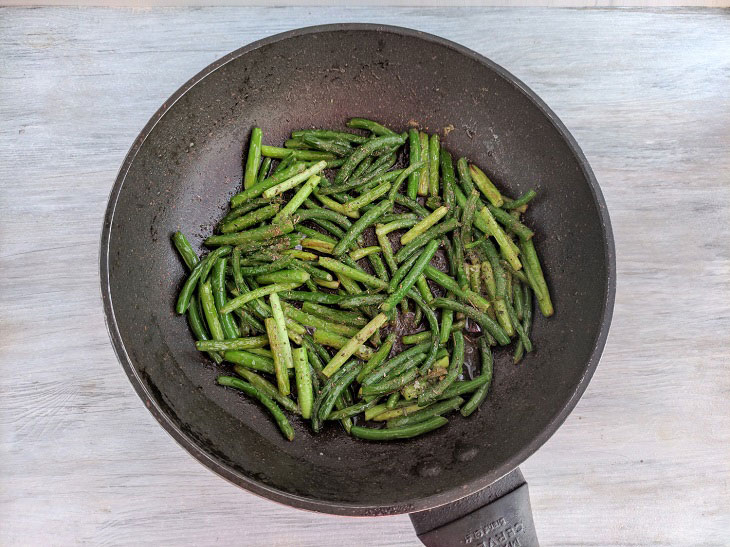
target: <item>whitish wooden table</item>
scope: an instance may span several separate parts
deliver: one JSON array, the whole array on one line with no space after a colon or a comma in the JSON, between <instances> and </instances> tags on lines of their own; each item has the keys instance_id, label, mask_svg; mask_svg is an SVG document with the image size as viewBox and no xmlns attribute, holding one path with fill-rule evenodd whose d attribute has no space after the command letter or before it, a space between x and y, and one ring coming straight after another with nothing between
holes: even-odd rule
<instances>
[{"instance_id":1,"label":"whitish wooden table","mask_svg":"<svg viewBox=\"0 0 730 547\"><path fill-rule=\"evenodd\" d=\"M299 26L340 21L362 21L407 25L461 42L508 68L544 98L576 136L600 180L612 216L618 256L618 288L614 321L602 363L580 404L557 434L522 467L530 485L536 523L543 545L730 545L730 84L730 12L722 11L391 9L378 16L375 9L156 9L152 10L0 9L0 545L98 544L201 545L417 545L407 516L372 519L339 518L298 511L258 498L223 481L194 461L163 432L133 391L110 347L101 310L97 265L99 235L107 196L127 149L150 115L182 82L222 54L261 37Z\"/></svg>"}]
</instances>

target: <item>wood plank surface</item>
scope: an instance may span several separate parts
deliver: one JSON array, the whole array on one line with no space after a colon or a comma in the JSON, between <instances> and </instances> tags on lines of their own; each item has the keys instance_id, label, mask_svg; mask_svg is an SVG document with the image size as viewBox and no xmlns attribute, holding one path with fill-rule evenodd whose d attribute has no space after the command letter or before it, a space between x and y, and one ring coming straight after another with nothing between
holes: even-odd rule
<instances>
[{"instance_id":1,"label":"wood plank surface","mask_svg":"<svg viewBox=\"0 0 730 547\"><path fill-rule=\"evenodd\" d=\"M558 433L521 467L530 485L537 530L544 546L730 545L730 78L730 13L726 10L358 9L300 8L102 9L0 9L0 545L344 545L417 546L408 516L360 519L306 513L260 499L223 481L194 461L162 431L132 389L112 351L104 324L98 278L98 242L107 197L128 146L153 112L184 81L218 57L255 39L300 26L341 21L377 22L410 26L455 40L495 60L531 86L561 117L583 148L603 188L613 221L618 259L618 288L613 326L601 364L583 399Z\"/></svg>"},{"instance_id":2,"label":"wood plank surface","mask_svg":"<svg viewBox=\"0 0 730 547\"><path fill-rule=\"evenodd\" d=\"M647 8L674 7L700 7L721 8L730 6L730 0L421 0L416 4L426 7L515 7L588 8L636 7ZM337 7L348 3L341 0L72 0L3 0L3 5L10 6L79 6L148 8L153 7L201 7L224 6L252 6L285 7L298 6ZM396 6L412 6L416 3L412 0L360 0L349 5L366 6L372 8L388 8Z\"/></svg>"}]
</instances>

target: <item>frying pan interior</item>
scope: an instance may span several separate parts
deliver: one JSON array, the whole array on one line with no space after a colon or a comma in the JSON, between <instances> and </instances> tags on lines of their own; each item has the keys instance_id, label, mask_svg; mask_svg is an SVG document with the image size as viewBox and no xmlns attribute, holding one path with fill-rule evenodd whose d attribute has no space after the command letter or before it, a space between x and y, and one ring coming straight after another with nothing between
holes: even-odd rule
<instances>
[{"instance_id":1,"label":"frying pan interior","mask_svg":"<svg viewBox=\"0 0 730 547\"><path fill-rule=\"evenodd\" d=\"M600 195L585 160L550 112L506 72L474 53L446 41L404 29L358 25L338 25L298 31L259 42L231 54L190 81L156 115L133 146L111 196L102 243L102 282L111 337L134 386L161 423L187 450L213 470L249 490L295 506L341 514L378 514L422 510L474 492L518 465L556 430L584 389L605 338L604 322L611 267L608 220ZM297 439L290 443L283 438L265 410L233 390L217 387L214 378L223 371L196 351L184 317L176 316L172 308L185 272L169 239L174 230L182 230L197 247L223 214L229 197L241 187L242 153L252 127L261 126L266 144L280 145L293 129L307 127L341 128L349 116L370 117L402 131L414 120L430 132L441 132L452 154L472 157L510 197L535 187L539 196L527 216L536 236L557 313L548 321L537 314L533 334L537 349L515 368L504 351L498 351L493 387L481 410L466 420L457 414L445 428L409 442L371 443L350 438L333 422L315 437L304 423L292 417Z\"/></svg>"}]
</instances>

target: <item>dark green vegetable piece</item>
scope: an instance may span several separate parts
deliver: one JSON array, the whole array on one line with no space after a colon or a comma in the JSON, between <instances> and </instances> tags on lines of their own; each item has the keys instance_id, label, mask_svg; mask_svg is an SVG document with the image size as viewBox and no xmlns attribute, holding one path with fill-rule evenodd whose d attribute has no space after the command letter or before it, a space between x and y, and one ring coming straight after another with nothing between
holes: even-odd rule
<instances>
[{"instance_id":1,"label":"dark green vegetable piece","mask_svg":"<svg viewBox=\"0 0 730 547\"><path fill-rule=\"evenodd\" d=\"M402 172L402 170L395 170L383 173L379 172L369 173L361 177L355 178L351 178L347 182L337 186L334 185L318 189L318 195L327 195L350 191L371 183L379 184L383 182L389 182L397 178Z\"/></svg>"},{"instance_id":2,"label":"dark green vegetable piece","mask_svg":"<svg viewBox=\"0 0 730 547\"><path fill-rule=\"evenodd\" d=\"M376 381L368 385L378 385L393 379L417 366L425 359L426 355L425 353L419 353L411 359L401 363L388 372L383 379Z\"/></svg>"},{"instance_id":3,"label":"dark green vegetable piece","mask_svg":"<svg viewBox=\"0 0 730 547\"><path fill-rule=\"evenodd\" d=\"M285 234L271 240L264 240L251 242L244 244L238 246L243 254L252 253L259 250L264 249L270 252L277 253L292 249L302 241L303 237L301 234L295 233Z\"/></svg>"},{"instance_id":4,"label":"dark green vegetable piece","mask_svg":"<svg viewBox=\"0 0 730 547\"><path fill-rule=\"evenodd\" d=\"M395 180L391 187L389 191L388 198L390 201L394 201L400 190L401 184L415 172L419 170L426 162L420 161L414 163L410 162L409 166L404 169Z\"/></svg>"},{"instance_id":5,"label":"dark green vegetable piece","mask_svg":"<svg viewBox=\"0 0 730 547\"><path fill-rule=\"evenodd\" d=\"M499 207L504 203L504 201L500 192L486 174L474 164L470 164L469 169L471 176L473 182L485 196L492 205Z\"/></svg>"},{"instance_id":6,"label":"dark green vegetable piece","mask_svg":"<svg viewBox=\"0 0 730 547\"><path fill-rule=\"evenodd\" d=\"M457 204L453 186L453 183L443 180L442 189L442 194L444 206L446 206L449 210L449 216L455 216L457 209Z\"/></svg>"},{"instance_id":7,"label":"dark green vegetable piece","mask_svg":"<svg viewBox=\"0 0 730 547\"><path fill-rule=\"evenodd\" d=\"M344 254L361 234L367 228L376 222L380 216L391 209L392 205L388 200L384 200L361 216L348 230L345 235L335 247L332 252L334 256L339 256Z\"/></svg>"},{"instance_id":8,"label":"dark green vegetable piece","mask_svg":"<svg viewBox=\"0 0 730 547\"><path fill-rule=\"evenodd\" d=\"M399 392L395 392L390 394L387 400L386 404L386 408L391 409L397 408L396 407L396 406L401 396ZM373 401L377 401L377 399L373 399Z\"/></svg>"},{"instance_id":9,"label":"dark green vegetable piece","mask_svg":"<svg viewBox=\"0 0 730 547\"><path fill-rule=\"evenodd\" d=\"M285 148L296 149L312 149L312 147L307 145L302 139L297 139L293 138L285 141L284 146Z\"/></svg>"},{"instance_id":10,"label":"dark green vegetable piece","mask_svg":"<svg viewBox=\"0 0 730 547\"><path fill-rule=\"evenodd\" d=\"M454 172L452 156L442 145L440 153L440 162L441 178L443 179L444 183L450 185L453 189L456 185L456 178Z\"/></svg>"},{"instance_id":11,"label":"dark green vegetable piece","mask_svg":"<svg viewBox=\"0 0 730 547\"><path fill-rule=\"evenodd\" d=\"M395 255L395 260L399 263L406 259L430 241L439 238L443 235L457 228L458 224L457 220L452 218L434 226L415 238L406 245L401 248Z\"/></svg>"},{"instance_id":12,"label":"dark green vegetable piece","mask_svg":"<svg viewBox=\"0 0 730 547\"><path fill-rule=\"evenodd\" d=\"M271 203L271 200L263 198L256 198L250 200L243 204L233 209L223 217L219 223L219 227L248 213Z\"/></svg>"},{"instance_id":13,"label":"dark green vegetable piece","mask_svg":"<svg viewBox=\"0 0 730 547\"><path fill-rule=\"evenodd\" d=\"M348 407L330 412L326 420L340 420L344 418L353 417L363 413L364 411L377 405L380 399L375 398L369 401L362 401Z\"/></svg>"},{"instance_id":14,"label":"dark green vegetable piece","mask_svg":"<svg viewBox=\"0 0 730 547\"><path fill-rule=\"evenodd\" d=\"M513 306L513 305L509 300L505 300L505 306L509 315L511 321L518 336L524 347L525 351L530 352L532 351L532 344L529 338L523 328L522 324L518 318Z\"/></svg>"},{"instance_id":15,"label":"dark green vegetable piece","mask_svg":"<svg viewBox=\"0 0 730 547\"><path fill-rule=\"evenodd\" d=\"M337 158L335 159L325 160L326 162L325 168L336 168L341 167L345 160L345 158Z\"/></svg>"},{"instance_id":16,"label":"dark green vegetable piece","mask_svg":"<svg viewBox=\"0 0 730 547\"><path fill-rule=\"evenodd\" d=\"M440 342L440 338L439 326L436 314L429 304L428 304L418 295L411 290L410 297L422 311L428 322L431 335L429 351L426 358L418 371L422 374L426 374L434 362L438 357Z\"/></svg>"},{"instance_id":17,"label":"dark green vegetable piece","mask_svg":"<svg viewBox=\"0 0 730 547\"><path fill-rule=\"evenodd\" d=\"M314 223L318 225L334 236L338 239L342 238L346 232L337 225L332 222L328 220L320 219L312 219Z\"/></svg>"},{"instance_id":18,"label":"dark green vegetable piece","mask_svg":"<svg viewBox=\"0 0 730 547\"><path fill-rule=\"evenodd\" d=\"M464 339L461 331L452 331L453 349L449 364L447 375L436 384L430 387L418 397L418 405L424 406L434 401L455 381L462 371L464 360Z\"/></svg>"},{"instance_id":19,"label":"dark green vegetable piece","mask_svg":"<svg viewBox=\"0 0 730 547\"><path fill-rule=\"evenodd\" d=\"M210 343L208 334L205 326L199 312L199 303L196 296L192 295L190 303L187 312L188 323L197 340L196 345L200 343ZM218 365L223 361L220 355L211 350L206 352Z\"/></svg>"},{"instance_id":20,"label":"dark green vegetable piece","mask_svg":"<svg viewBox=\"0 0 730 547\"><path fill-rule=\"evenodd\" d=\"M285 269L256 276L256 281L261 284L271 284L275 283L299 285L305 282L310 278L310 274L308 272L297 269Z\"/></svg>"},{"instance_id":21,"label":"dark green vegetable piece","mask_svg":"<svg viewBox=\"0 0 730 547\"><path fill-rule=\"evenodd\" d=\"M523 256L524 266L527 275L534 283L534 288L539 307L542 313L546 317L551 316L554 311L549 292L539 260L532 240L521 241L520 248Z\"/></svg>"},{"instance_id":22,"label":"dark green vegetable piece","mask_svg":"<svg viewBox=\"0 0 730 547\"><path fill-rule=\"evenodd\" d=\"M356 167L367 157L371 155L376 151L385 148L403 144L404 138L398 135L391 135L374 138L359 146L346 160L335 177L334 184L341 184L347 180L352 174Z\"/></svg>"},{"instance_id":23,"label":"dark green vegetable piece","mask_svg":"<svg viewBox=\"0 0 730 547\"><path fill-rule=\"evenodd\" d=\"M190 298L190 304L187 310L187 316L189 325L197 341L207 341L209 338L205 325L203 322L198 309L199 304L196 297L193 293ZM178 251L189 270L191 270L199 263L199 259L196 253L187 239L181 232L176 232L173 236L173 241ZM222 361L222 357L213 351L207 351L208 355L218 364Z\"/></svg>"},{"instance_id":24,"label":"dark green vegetable piece","mask_svg":"<svg viewBox=\"0 0 730 547\"><path fill-rule=\"evenodd\" d=\"M388 356L396 339L396 333L390 333L378 349L370 358L357 375L356 379L360 383L374 370L381 365Z\"/></svg>"},{"instance_id":25,"label":"dark green vegetable piece","mask_svg":"<svg viewBox=\"0 0 730 547\"><path fill-rule=\"evenodd\" d=\"M210 281L200 284L199 295L204 317L205 317L211 337L215 340L223 340L225 336L223 329L221 325L219 315L215 305L213 294Z\"/></svg>"},{"instance_id":26,"label":"dark green vegetable piece","mask_svg":"<svg viewBox=\"0 0 730 547\"><path fill-rule=\"evenodd\" d=\"M389 282L389 276L387 270L383 261L380 257L380 254L371 254L367 256L370 263L378 278L382 280L387 283Z\"/></svg>"},{"instance_id":27,"label":"dark green vegetable piece","mask_svg":"<svg viewBox=\"0 0 730 547\"><path fill-rule=\"evenodd\" d=\"M257 266L239 267L240 275L253 276L265 274L282 270L292 265L295 261L294 257L286 256L270 263ZM234 274L235 276L235 269Z\"/></svg>"},{"instance_id":28,"label":"dark green vegetable piece","mask_svg":"<svg viewBox=\"0 0 730 547\"><path fill-rule=\"evenodd\" d=\"M275 216L280 209L280 205L277 203L270 204L234 219L220 226L220 231L225 234L240 231L260 223Z\"/></svg>"},{"instance_id":29,"label":"dark green vegetable piece","mask_svg":"<svg viewBox=\"0 0 730 547\"><path fill-rule=\"evenodd\" d=\"M302 305L302 311L328 321L336 321L343 324L356 327L362 327L369 321L359 313L330 308L313 302L304 302Z\"/></svg>"},{"instance_id":30,"label":"dark green vegetable piece","mask_svg":"<svg viewBox=\"0 0 730 547\"><path fill-rule=\"evenodd\" d=\"M308 166L303 163L297 163L287 168L277 171L271 177L267 178L262 181L257 183L232 197L230 203L232 208L236 208L242 205L248 201L259 196L268 189L304 171Z\"/></svg>"},{"instance_id":31,"label":"dark green vegetable piece","mask_svg":"<svg viewBox=\"0 0 730 547\"><path fill-rule=\"evenodd\" d=\"M462 240L461 244L464 246L472 240L472 226L477 205L479 204L479 193L474 189L469 196L462 212L462 227L461 234Z\"/></svg>"},{"instance_id":32,"label":"dark green vegetable piece","mask_svg":"<svg viewBox=\"0 0 730 547\"><path fill-rule=\"evenodd\" d=\"M501 325L509 337L514 334L514 327L507 309L507 290L506 283L507 277L505 272L501 265L497 251L491 241L486 241L480 246L484 251L491 266L495 283L496 298L493 300L495 313L500 325Z\"/></svg>"},{"instance_id":33,"label":"dark green vegetable piece","mask_svg":"<svg viewBox=\"0 0 730 547\"><path fill-rule=\"evenodd\" d=\"M513 292L513 300L514 310L516 314L518 320L522 321L523 315L523 297L524 299L522 287L519 282L515 280L515 284Z\"/></svg>"},{"instance_id":34,"label":"dark green vegetable piece","mask_svg":"<svg viewBox=\"0 0 730 547\"><path fill-rule=\"evenodd\" d=\"M193 270L194 268L200 261L198 256L185 236L185 235L178 231L173 234L173 242L183 261L189 270Z\"/></svg>"},{"instance_id":35,"label":"dark green vegetable piece","mask_svg":"<svg viewBox=\"0 0 730 547\"><path fill-rule=\"evenodd\" d=\"M225 282L225 278L227 258L222 257L214 264L211 275L211 286L213 294L215 306L219 312L227 303ZM232 339L240 337L240 331L232 315L219 313L220 322L226 339Z\"/></svg>"},{"instance_id":36,"label":"dark green vegetable piece","mask_svg":"<svg viewBox=\"0 0 730 547\"><path fill-rule=\"evenodd\" d=\"M285 292L294 287L294 284L288 284L276 284L260 287L246 293L241 294L228 302L221 310L222 313L228 313L250 302L256 302L253 304L260 307L260 303L255 301L264 296L279 292ZM269 314L259 314L265 318L269 316ZM252 278L250 281L254 281Z\"/></svg>"},{"instance_id":37,"label":"dark green vegetable piece","mask_svg":"<svg viewBox=\"0 0 730 547\"><path fill-rule=\"evenodd\" d=\"M501 327L494 321L485 314L471 307L449 299L443 298L435 298L431 303L431 307L450 309L456 312L462 313L479 324L484 330L488 332L502 345L509 345L510 339Z\"/></svg>"},{"instance_id":38,"label":"dark green vegetable piece","mask_svg":"<svg viewBox=\"0 0 730 547\"><path fill-rule=\"evenodd\" d=\"M346 390L355 379L362 366L361 362L353 360L343 367L347 367L347 372L340 377L337 381L333 383L327 396L323 401L321 405L318 409L318 416L321 421L326 420L335 404L336 400L344 390Z\"/></svg>"},{"instance_id":39,"label":"dark green vegetable piece","mask_svg":"<svg viewBox=\"0 0 730 547\"><path fill-rule=\"evenodd\" d=\"M204 339L196 342L196 348L200 351L216 351L239 350L246 350L259 348L263 348L268 344L268 340L266 336L250 336L252 337L230 339L219 341Z\"/></svg>"},{"instance_id":40,"label":"dark green vegetable piece","mask_svg":"<svg viewBox=\"0 0 730 547\"><path fill-rule=\"evenodd\" d=\"M273 225L267 225L252 229L240 232L211 236L205 240L205 244L209 246L224 245L239 245L259 241L270 240L279 236L293 231L294 226L290 220L286 219L280 223Z\"/></svg>"},{"instance_id":41,"label":"dark green vegetable piece","mask_svg":"<svg viewBox=\"0 0 730 547\"><path fill-rule=\"evenodd\" d=\"M469 284L466 275L464 252L460 231L456 231L454 234L452 243L453 251L453 261L456 272L456 279L459 286L463 289L469 288Z\"/></svg>"},{"instance_id":42,"label":"dark green vegetable piece","mask_svg":"<svg viewBox=\"0 0 730 547\"><path fill-rule=\"evenodd\" d=\"M287 290L279 292L279 295L282 299L296 301L306 301L329 305L335 305L339 304L347 298L347 296L322 292L318 293L302 291Z\"/></svg>"},{"instance_id":43,"label":"dark green vegetable piece","mask_svg":"<svg viewBox=\"0 0 730 547\"><path fill-rule=\"evenodd\" d=\"M441 319L440 330L439 343L444 346L447 342L453 325L453 320L454 314L453 310L449 310L443 309L441 313ZM447 293L447 298L453 299L453 295L452 291Z\"/></svg>"},{"instance_id":44,"label":"dark green vegetable piece","mask_svg":"<svg viewBox=\"0 0 730 547\"><path fill-rule=\"evenodd\" d=\"M325 381L319 392L315 397L312 405L311 416L311 423L313 431L316 433L320 430L322 421L319 417L319 410L322 405L332 390L342 378L350 372L350 361L345 366L341 367L338 371L329 378L323 377ZM340 396L335 401L334 406L340 409L347 406ZM346 426L351 428L351 425Z\"/></svg>"},{"instance_id":45,"label":"dark green vegetable piece","mask_svg":"<svg viewBox=\"0 0 730 547\"><path fill-rule=\"evenodd\" d=\"M450 277L432 266L428 265L424 269L424 275L429 279L440 285L448 291L456 295L458 298L482 311L489 310L490 304L483 297L468 289L463 289Z\"/></svg>"},{"instance_id":46,"label":"dark green vegetable piece","mask_svg":"<svg viewBox=\"0 0 730 547\"><path fill-rule=\"evenodd\" d=\"M516 218L502 209L489 204L486 205L486 206L498 222L513 232L522 240L527 240L533 237L534 233L533 231L523 224Z\"/></svg>"},{"instance_id":47,"label":"dark green vegetable piece","mask_svg":"<svg viewBox=\"0 0 730 547\"><path fill-rule=\"evenodd\" d=\"M411 128L409 131L409 154L410 152L409 162L411 165L421 161L421 150L420 139L418 130ZM417 196L418 187L420 178L420 170L412 173L408 176L407 192L408 198L415 200Z\"/></svg>"},{"instance_id":48,"label":"dark green vegetable piece","mask_svg":"<svg viewBox=\"0 0 730 547\"><path fill-rule=\"evenodd\" d=\"M355 178L359 178L360 176L365 174L371 166L374 160L373 156L369 156L362 160L357 166L352 173L351 177ZM343 195L343 199L347 197Z\"/></svg>"},{"instance_id":49,"label":"dark green vegetable piece","mask_svg":"<svg viewBox=\"0 0 730 547\"><path fill-rule=\"evenodd\" d=\"M383 312L388 313L395 308L398 304L407 294L421 275L425 267L430 262L439 246L440 241L433 239L427 243L425 248L402 281L395 287L392 293L380 307Z\"/></svg>"},{"instance_id":50,"label":"dark green vegetable piece","mask_svg":"<svg viewBox=\"0 0 730 547\"><path fill-rule=\"evenodd\" d=\"M420 172L419 177L418 191L417 192L419 196L424 196L428 195L430 173L429 150L429 136L424 132L419 132L420 154L420 158L424 161L424 165Z\"/></svg>"},{"instance_id":51,"label":"dark green vegetable piece","mask_svg":"<svg viewBox=\"0 0 730 547\"><path fill-rule=\"evenodd\" d=\"M500 263L504 269L508 271L512 276L525 285L532 286L529 279L525 274L525 270L514 270L510 264L505 260L500 260Z\"/></svg>"},{"instance_id":52,"label":"dark green vegetable piece","mask_svg":"<svg viewBox=\"0 0 730 547\"><path fill-rule=\"evenodd\" d=\"M358 327L349 326L336 322L340 318L335 314L330 316L328 320L312 315L287 303L283 303L284 312L286 316L290 317L301 324L314 329L320 328L332 332L345 336L352 337L359 331Z\"/></svg>"},{"instance_id":53,"label":"dark green vegetable piece","mask_svg":"<svg viewBox=\"0 0 730 547\"><path fill-rule=\"evenodd\" d=\"M389 225L395 222L401 223L401 225L393 229L408 228L414 225L418 222L418 215L411 213L402 213L388 213L384 215L379 219L379 223L385 225Z\"/></svg>"},{"instance_id":54,"label":"dark green vegetable piece","mask_svg":"<svg viewBox=\"0 0 730 547\"><path fill-rule=\"evenodd\" d=\"M430 136L429 143L429 195L432 197L439 197L439 173L440 151L440 141L438 133Z\"/></svg>"},{"instance_id":55,"label":"dark green vegetable piece","mask_svg":"<svg viewBox=\"0 0 730 547\"><path fill-rule=\"evenodd\" d=\"M249 188L256 183L261 156L262 136L262 131L259 127L254 127L251 134L247 160L245 168L243 185L245 189Z\"/></svg>"},{"instance_id":56,"label":"dark green vegetable piece","mask_svg":"<svg viewBox=\"0 0 730 547\"><path fill-rule=\"evenodd\" d=\"M337 212L328 209L317 207L304 210L299 210L294 217L295 224L307 220L320 220L329 221L347 230L352 226L352 222L343 215Z\"/></svg>"},{"instance_id":57,"label":"dark green vegetable piece","mask_svg":"<svg viewBox=\"0 0 730 547\"><path fill-rule=\"evenodd\" d=\"M421 331L421 332L405 335L401 338L401 342L406 345L416 344L431 340L432 336L431 332L427 331Z\"/></svg>"},{"instance_id":58,"label":"dark green vegetable piece","mask_svg":"<svg viewBox=\"0 0 730 547\"><path fill-rule=\"evenodd\" d=\"M485 337L479 338L479 346L481 354L481 370L480 377L485 379L483 385L479 387L466 404L462 407L460 411L463 416L468 416L478 408L486 397L488 391L490 386L493 372L493 359L491 351Z\"/></svg>"},{"instance_id":59,"label":"dark green vegetable piece","mask_svg":"<svg viewBox=\"0 0 730 547\"><path fill-rule=\"evenodd\" d=\"M305 271L310 274L311 278L315 279L319 279L325 281L332 281L334 280L333 276L329 273L325 271L318 268L309 262L296 260L294 262L294 267ZM307 283L307 280L304 282Z\"/></svg>"},{"instance_id":60,"label":"dark green vegetable piece","mask_svg":"<svg viewBox=\"0 0 730 547\"><path fill-rule=\"evenodd\" d=\"M319 265L339 275L343 275L353 280L358 281L368 286L378 289L386 289L389 284L379 278L373 276L357 268L348 265L331 258L325 257L320 257L318 261Z\"/></svg>"},{"instance_id":61,"label":"dark green vegetable piece","mask_svg":"<svg viewBox=\"0 0 730 547\"><path fill-rule=\"evenodd\" d=\"M363 118L351 118L347 123L347 127L367 130L376 135L386 135L393 136L398 135L394 131L374 121Z\"/></svg>"},{"instance_id":62,"label":"dark green vegetable piece","mask_svg":"<svg viewBox=\"0 0 730 547\"><path fill-rule=\"evenodd\" d=\"M265 395L260 391L249 383L234 377L224 376L219 376L217 380L220 385L239 389L248 395L257 399L263 405L267 408L274 418L279 428L288 440L293 440L294 436L294 430L284 414L276 403L269 397Z\"/></svg>"},{"instance_id":63,"label":"dark green vegetable piece","mask_svg":"<svg viewBox=\"0 0 730 547\"><path fill-rule=\"evenodd\" d=\"M244 350L229 350L224 352L223 356L226 361L239 365L242 365L250 369L271 374L275 374L275 369L273 359Z\"/></svg>"},{"instance_id":64,"label":"dark green vegetable piece","mask_svg":"<svg viewBox=\"0 0 730 547\"><path fill-rule=\"evenodd\" d=\"M414 367L403 373L395 377L376 384L372 384L362 387L362 392L363 396L383 395L399 390L403 387L408 384L418 376L418 367L414 365Z\"/></svg>"},{"instance_id":65,"label":"dark green vegetable piece","mask_svg":"<svg viewBox=\"0 0 730 547\"><path fill-rule=\"evenodd\" d=\"M371 204L386 194L390 187L390 183L384 182L379 185L355 198L347 200L343 206L343 211L351 213L354 211L367 210L367 206Z\"/></svg>"},{"instance_id":66,"label":"dark green vegetable piece","mask_svg":"<svg viewBox=\"0 0 730 547\"><path fill-rule=\"evenodd\" d=\"M475 379L466 381L459 381L455 382L448 388L444 391L441 397L442 399L446 399L472 392L492 380L490 376L479 375Z\"/></svg>"},{"instance_id":67,"label":"dark green vegetable piece","mask_svg":"<svg viewBox=\"0 0 730 547\"><path fill-rule=\"evenodd\" d=\"M367 440L378 441L385 441L410 438L424 434L439 428L448 423L448 419L438 416L414 425L395 428L378 429L355 426L352 427L350 433L352 436Z\"/></svg>"},{"instance_id":68,"label":"dark green vegetable piece","mask_svg":"<svg viewBox=\"0 0 730 547\"><path fill-rule=\"evenodd\" d=\"M532 291L529 286L525 285L523 287L523 312L522 327L527 337L529 337L533 314L532 297ZM518 341L514 351L513 362L514 364L518 364L523 357L525 348L522 341Z\"/></svg>"},{"instance_id":69,"label":"dark green vegetable piece","mask_svg":"<svg viewBox=\"0 0 730 547\"><path fill-rule=\"evenodd\" d=\"M368 175L384 173L397 162L397 157L395 153L391 152L391 153L382 155L375 160L372 164L368 170L366 174ZM393 176L394 179L397 175Z\"/></svg>"},{"instance_id":70,"label":"dark green vegetable piece","mask_svg":"<svg viewBox=\"0 0 730 547\"><path fill-rule=\"evenodd\" d=\"M529 334L532 322L533 316L532 295L532 291L528 285L523 285L523 328L526 334L529 336Z\"/></svg>"},{"instance_id":71,"label":"dark green vegetable piece","mask_svg":"<svg viewBox=\"0 0 730 547\"><path fill-rule=\"evenodd\" d=\"M421 205L415 200L399 194L394 196L394 203L401 205L410 209L420 217L423 218L427 217L430 213L430 211Z\"/></svg>"},{"instance_id":72,"label":"dark green vegetable piece","mask_svg":"<svg viewBox=\"0 0 730 547\"><path fill-rule=\"evenodd\" d=\"M300 411L296 403L288 397L281 395L273 384L242 365L236 365L234 369L237 374L247 380L250 384L275 401L287 410L300 415Z\"/></svg>"},{"instance_id":73,"label":"dark green vegetable piece","mask_svg":"<svg viewBox=\"0 0 730 547\"><path fill-rule=\"evenodd\" d=\"M272 312L272 318L265 318L265 324L270 346L273 356L275 370L278 389L281 394L285 396L290 393L290 384L288 376L288 369L294 368L286 321L278 294L275 292L269 295L269 301Z\"/></svg>"},{"instance_id":74,"label":"dark green vegetable piece","mask_svg":"<svg viewBox=\"0 0 730 547\"><path fill-rule=\"evenodd\" d=\"M388 284L388 292L391 293L395 292L418 258L419 255L414 254L400 264L394 272Z\"/></svg>"},{"instance_id":75,"label":"dark green vegetable piece","mask_svg":"<svg viewBox=\"0 0 730 547\"><path fill-rule=\"evenodd\" d=\"M256 182L258 183L266 179L269 173L272 161L272 158L266 157L261 164L258 171L257 178Z\"/></svg>"},{"instance_id":76,"label":"dark green vegetable piece","mask_svg":"<svg viewBox=\"0 0 730 547\"><path fill-rule=\"evenodd\" d=\"M461 397L457 396L446 400L432 404L418 411L401 417L388 420L387 425L389 429L421 423L435 416L439 416L446 413L457 409L465 402Z\"/></svg>"},{"instance_id":77,"label":"dark green vegetable piece","mask_svg":"<svg viewBox=\"0 0 730 547\"><path fill-rule=\"evenodd\" d=\"M281 159L291 155L295 159L303 161L317 161L333 159L336 157L333 154L325 152L306 150L300 150L261 145L261 155L264 156Z\"/></svg>"},{"instance_id":78,"label":"dark green vegetable piece","mask_svg":"<svg viewBox=\"0 0 730 547\"><path fill-rule=\"evenodd\" d=\"M439 222L443 217L447 215L449 211L447 207L443 206L437 208L417 223L409 230L405 234L401 235L400 240L401 244L405 245L407 244L420 235L424 233Z\"/></svg>"},{"instance_id":79,"label":"dark green vegetable piece","mask_svg":"<svg viewBox=\"0 0 730 547\"><path fill-rule=\"evenodd\" d=\"M274 176L288 168L293 164L295 159L293 154L289 154L281 160L274 170L271 176ZM273 159L270 156L269 159Z\"/></svg>"},{"instance_id":80,"label":"dark green vegetable piece","mask_svg":"<svg viewBox=\"0 0 730 547\"><path fill-rule=\"evenodd\" d=\"M348 145L344 145L335 141L321 138L311 135L306 135L301 138L302 142L309 147L319 150L332 153L338 156L347 156L352 152L352 148Z\"/></svg>"},{"instance_id":81,"label":"dark green vegetable piece","mask_svg":"<svg viewBox=\"0 0 730 547\"><path fill-rule=\"evenodd\" d=\"M466 196L470 195L475 189L475 187L470 174L468 160L463 157L458 160L457 165L460 180L463 191Z\"/></svg>"},{"instance_id":82,"label":"dark green vegetable piece","mask_svg":"<svg viewBox=\"0 0 730 547\"><path fill-rule=\"evenodd\" d=\"M186 312L192 295L202 275L203 280L216 260L221 257L228 255L231 251L231 247L227 246L222 246L209 254L194 267L184 285L179 295L176 305L176 310L178 314L182 314Z\"/></svg>"},{"instance_id":83,"label":"dark green vegetable piece","mask_svg":"<svg viewBox=\"0 0 730 547\"><path fill-rule=\"evenodd\" d=\"M313 386L311 369L308 360L306 347L299 347L292 350L292 356L294 365L296 382L298 403L297 407L303 418L307 419L311 417L311 412L313 401Z\"/></svg>"},{"instance_id":84,"label":"dark green vegetable piece","mask_svg":"<svg viewBox=\"0 0 730 547\"><path fill-rule=\"evenodd\" d=\"M327 139L347 141L360 144L368 140L368 137L347 132L328 130L317 130L313 129L311 130L301 130L292 132L292 138L302 138L306 136L312 136Z\"/></svg>"},{"instance_id":85,"label":"dark green vegetable piece","mask_svg":"<svg viewBox=\"0 0 730 547\"><path fill-rule=\"evenodd\" d=\"M362 375L358 380L362 387L380 382L389 375L389 373L406 362L411 364L407 368L414 366L419 362L419 356L429 349L430 343L426 342L414 346L404 351L387 361L380 360L376 366L367 366L368 372Z\"/></svg>"}]
</instances>

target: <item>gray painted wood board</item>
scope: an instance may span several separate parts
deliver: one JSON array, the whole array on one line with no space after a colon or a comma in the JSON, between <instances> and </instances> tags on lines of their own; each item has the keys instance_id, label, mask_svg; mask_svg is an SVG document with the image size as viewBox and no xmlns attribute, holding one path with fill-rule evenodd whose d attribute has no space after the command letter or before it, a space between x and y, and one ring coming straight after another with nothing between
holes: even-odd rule
<instances>
[{"instance_id":1,"label":"gray painted wood board","mask_svg":"<svg viewBox=\"0 0 730 547\"><path fill-rule=\"evenodd\" d=\"M185 80L221 55L258 38L300 26L330 22L357 21L407 25L460 42L497 61L533 88L557 113L580 142L602 186L612 216L618 259L618 286L615 317L603 360L583 399L558 433L522 466L530 486L537 528L543 545L730 545L730 98L730 14L727 10L357 9L299 8L105 9L0 9L0 512L0 545L134 544L343 545L418 545L406 516L366 519L333 517L297 511L256 497L221 480L194 461L163 432L133 391L111 349L102 315L97 267L99 235L107 196L126 151L151 114Z\"/></svg>"}]
</instances>

